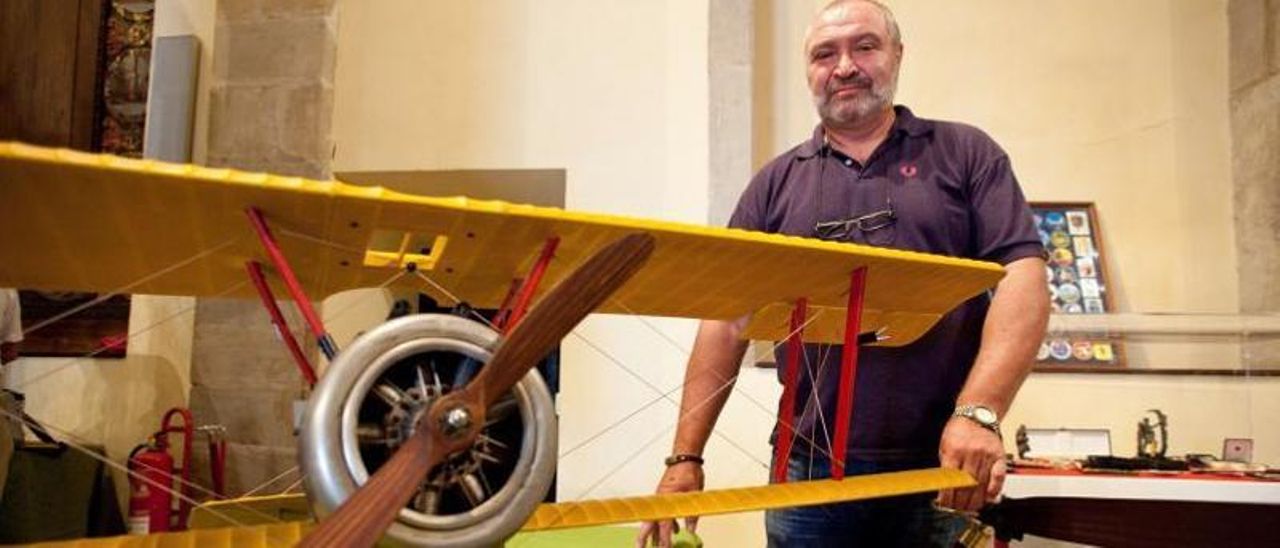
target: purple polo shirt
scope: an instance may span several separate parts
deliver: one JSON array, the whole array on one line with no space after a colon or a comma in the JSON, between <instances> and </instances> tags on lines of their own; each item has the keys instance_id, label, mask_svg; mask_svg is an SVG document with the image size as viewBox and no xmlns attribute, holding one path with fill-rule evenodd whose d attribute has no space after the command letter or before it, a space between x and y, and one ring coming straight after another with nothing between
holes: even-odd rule
<instances>
[{"instance_id":1,"label":"purple polo shirt","mask_svg":"<svg viewBox=\"0 0 1280 548\"><path fill-rule=\"evenodd\" d=\"M826 145L822 128L816 128L812 138L769 162L749 183L729 223L730 227L817 238L816 224L892 210L896 220L888 226L868 231L850 229L844 241L1005 263L1043 253L1030 211L1005 153L987 134L969 125L917 118L906 107L896 106L897 119L886 140L870 156L865 166ZM984 294L969 300L942 318L932 330L912 344L900 348L865 347L860 351L854 416L848 450L849 457L880 462L907 461L936 461L939 438L977 353L990 296ZM841 345L808 344L801 363L795 413L799 433L793 455L825 455L833 437ZM786 364L785 346L778 347L777 363Z\"/></svg>"}]
</instances>

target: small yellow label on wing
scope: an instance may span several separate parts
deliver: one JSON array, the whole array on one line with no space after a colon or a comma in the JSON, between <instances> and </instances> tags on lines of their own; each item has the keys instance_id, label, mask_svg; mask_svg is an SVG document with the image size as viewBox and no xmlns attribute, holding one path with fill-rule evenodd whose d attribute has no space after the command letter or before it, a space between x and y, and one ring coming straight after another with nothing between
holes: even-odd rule
<instances>
[{"instance_id":1,"label":"small yellow label on wing","mask_svg":"<svg viewBox=\"0 0 1280 548\"><path fill-rule=\"evenodd\" d=\"M936 468L849 477L839 481L830 479L708 491L548 504L540 505L522 529L528 531L671 519L688 516L720 514L861 500L971 486L976 484L969 475L958 470Z\"/></svg>"}]
</instances>

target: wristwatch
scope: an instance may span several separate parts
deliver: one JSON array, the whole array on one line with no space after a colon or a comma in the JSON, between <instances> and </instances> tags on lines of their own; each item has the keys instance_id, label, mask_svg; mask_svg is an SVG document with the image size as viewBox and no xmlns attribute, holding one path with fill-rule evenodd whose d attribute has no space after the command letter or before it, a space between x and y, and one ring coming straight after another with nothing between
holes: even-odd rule
<instances>
[{"instance_id":1,"label":"wristwatch","mask_svg":"<svg viewBox=\"0 0 1280 548\"><path fill-rule=\"evenodd\" d=\"M687 453L678 453L669 456L664 459L664 464L668 467L685 462L692 462L700 465L704 464L704 459L699 455Z\"/></svg>"},{"instance_id":2,"label":"wristwatch","mask_svg":"<svg viewBox=\"0 0 1280 548\"><path fill-rule=\"evenodd\" d=\"M953 412L952 417L964 417L991 431L1001 437L999 418L995 411L988 407L982 405L972 404L967 404L963 405L958 405Z\"/></svg>"}]
</instances>

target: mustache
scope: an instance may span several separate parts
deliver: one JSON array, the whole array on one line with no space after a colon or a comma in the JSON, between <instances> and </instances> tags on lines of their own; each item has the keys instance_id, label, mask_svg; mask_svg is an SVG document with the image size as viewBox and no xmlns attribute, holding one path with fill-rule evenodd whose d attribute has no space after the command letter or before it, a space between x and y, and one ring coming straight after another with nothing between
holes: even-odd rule
<instances>
[{"instance_id":1,"label":"mustache","mask_svg":"<svg viewBox=\"0 0 1280 548\"><path fill-rule=\"evenodd\" d=\"M829 95L847 87L853 87L865 89L871 89L874 83L872 79L864 74L856 74L846 78L839 79L833 78L827 82L826 91Z\"/></svg>"}]
</instances>

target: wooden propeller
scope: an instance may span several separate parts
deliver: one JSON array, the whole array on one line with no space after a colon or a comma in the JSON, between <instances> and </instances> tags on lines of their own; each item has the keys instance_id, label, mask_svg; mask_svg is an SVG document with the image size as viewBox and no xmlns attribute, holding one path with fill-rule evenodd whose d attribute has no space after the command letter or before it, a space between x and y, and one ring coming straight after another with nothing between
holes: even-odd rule
<instances>
[{"instance_id":1,"label":"wooden propeller","mask_svg":"<svg viewBox=\"0 0 1280 548\"><path fill-rule=\"evenodd\" d=\"M370 546L374 544L417 490L428 473L449 455L469 447L484 424L486 409L520 379L587 315L629 279L646 261L655 246L653 236L641 233L627 236L601 249L555 286L503 341L486 365L471 383L434 403L419 422L415 432L366 484L340 506L334 514L325 519L301 542L300 546Z\"/></svg>"}]
</instances>

